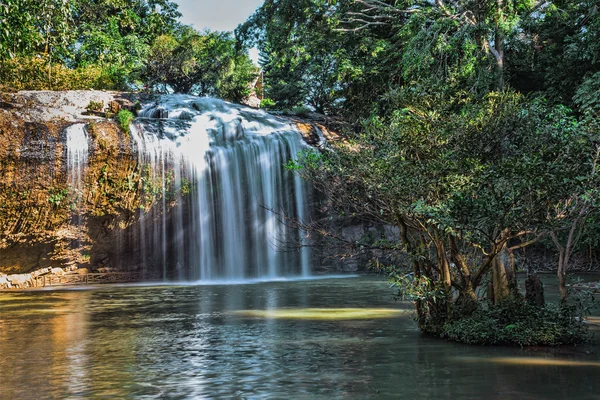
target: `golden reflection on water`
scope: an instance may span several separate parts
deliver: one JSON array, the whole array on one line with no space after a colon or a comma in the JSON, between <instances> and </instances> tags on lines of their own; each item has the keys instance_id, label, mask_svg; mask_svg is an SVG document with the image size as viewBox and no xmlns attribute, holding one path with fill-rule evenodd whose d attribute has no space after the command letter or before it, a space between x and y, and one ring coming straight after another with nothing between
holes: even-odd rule
<instances>
[{"instance_id":1,"label":"golden reflection on water","mask_svg":"<svg viewBox=\"0 0 600 400\"><path fill-rule=\"evenodd\" d=\"M380 308L300 308L296 309L280 309L258 310L246 310L234 311L233 314L238 316L271 319L289 319L312 320L366 320L397 317L404 314L408 314L407 310Z\"/></svg>"},{"instance_id":2,"label":"golden reflection on water","mask_svg":"<svg viewBox=\"0 0 600 400\"><path fill-rule=\"evenodd\" d=\"M32 388L51 397L56 393L61 393L54 398L86 398L90 392L108 398L123 398L123 384L131 381L131 375L135 368L135 336L131 330L115 339L114 326L92 327L91 311L95 302L91 299L94 292L56 292L52 293L39 293L34 296L20 296L14 293L0 294L0 371L11 367L12 373L5 376L1 373L2 387L0 399L21 399L32 398ZM121 369L106 369L101 376L92 379L89 371L108 354L125 366ZM105 301L95 312L105 312L123 308L126 304L117 301L113 303ZM98 337L93 335L93 331L98 332Z\"/></svg>"},{"instance_id":3,"label":"golden reflection on water","mask_svg":"<svg viewBox=\"0 0 600 400\"><path fill-rule=\"evenodd\" d=\"M589 316L584 319L593 325L600 326L600 317L594 316Z\"/></svg>"},{"instance_id":4,"label":"golden reflection on water","mask_svg":"<svg viewBox=\"0 0 600 400\"><path fill-rule=\"evenodd\" d=\"M89 382L86 372L89 361L86 356L87 314L82 296L69 293L22 295L10 293L0 296L0 353L3 357L0 361L0 370L4 367L12 367L13 373L3 377L3 394L11 398L26 398L31 396L31 388L35 388L35 392L49 394L57 391L73 394L85 392Z\"/></svg>"},{"instance_id":5,"label":"golden reflection on water","mask_svg":"<svg viewBox=\"0 0 600 400\"><path fill-rule=\"evenodd\" d=\"M490 358L468 357L456 357L455 360L473 363L489 363L505 365L530 366L550 366L573 367L600 367L600 362L586 361L579 361L559 359L527 357L494 357Z\"/></svg>"}]
</instances>

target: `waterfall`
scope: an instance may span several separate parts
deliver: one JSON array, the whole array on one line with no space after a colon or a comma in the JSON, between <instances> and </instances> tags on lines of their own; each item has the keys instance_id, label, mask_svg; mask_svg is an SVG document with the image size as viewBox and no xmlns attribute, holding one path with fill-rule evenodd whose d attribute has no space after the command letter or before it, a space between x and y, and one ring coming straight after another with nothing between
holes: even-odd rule
<instances>
[{"instance_id":1,"label":"waterfall","mask_svg":"<svg viewBox=\"0 0 600 400\"><path fill-rule=\"evenodd\" d=\"M71 188L81 194L83 187L83 181L82 179L87 162L89 149L87 133L85 129L85 124L76 124L66 128L67 165L67 169L69 176L69 183Z\"/></svg>"},{"instance_id":2,"label":"waterfall","mask_svg":"<svg viewBox=\"0 0 600 400\"><path fill-rule=\"evenodd\" d=\"M309 248L295 245L303 242L306 233L290 225L289 220L305 220L310 217L308 187L302 179L284 168L285 164L305 146L298 131L286 121L262 112L214 99L180 95L169 95L143 108L130 131L136 145L143 174L143 195L157 199L152 208L141 210L137 236L143 265L161 273L163 277L183 280L230 281L310 276L310 253Z\"/></svg>"},{"instance_id":3,"label":"waterfall","mask_svg":"<svg viewBox=\"0 0 600 400\"><path fill-rule=\"evenodd\" d=\"M77 124L69 126L66 130L67 168L68 180L71 191L71 196L75 209L75 219L78 226L78 231L79 239L81 239L81 203L84 192L84 180L85 170L87 166L89 149L88 140L88 136L85 128L85 124Z\"/></svg>"}]
</instances>

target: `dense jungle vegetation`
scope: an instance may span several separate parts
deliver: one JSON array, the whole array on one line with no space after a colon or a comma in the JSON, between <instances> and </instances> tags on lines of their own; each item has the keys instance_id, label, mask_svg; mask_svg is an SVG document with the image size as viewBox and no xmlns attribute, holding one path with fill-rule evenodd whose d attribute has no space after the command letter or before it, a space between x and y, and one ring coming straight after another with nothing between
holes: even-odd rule
<instances>
[{"instance_id":1,"label":"dense jungle vegetation","mask_svg":"<svg viewBox=\"0 0 600 400\"><path fill-rule=\"evenodd\" d=\"M330 211L399 228L399 240L362 241L354 246L408 252L410 266L399 264L382 266L402 295L414 299L421 330L470 343L556 344L580 341L582 328L573 322L573 302L568 302L567 273L573 253L584 248L594 252L598 244L598 177L600 90L600 13L598 0L269 0L236 32L239 40L260 47L265 77L265 94L274 107L288 108L307 103L320 112L340 114L355 125L346 132L346 140L330 145L332 152L305 151L292 166L326 194ZM534 269L529 269L527 301L518 293L514 253L537 244L555 251L562 306L544 305L540 284ZM312 230L327 231L324 227L312 224Z\"/></svg>"}]
</instances>

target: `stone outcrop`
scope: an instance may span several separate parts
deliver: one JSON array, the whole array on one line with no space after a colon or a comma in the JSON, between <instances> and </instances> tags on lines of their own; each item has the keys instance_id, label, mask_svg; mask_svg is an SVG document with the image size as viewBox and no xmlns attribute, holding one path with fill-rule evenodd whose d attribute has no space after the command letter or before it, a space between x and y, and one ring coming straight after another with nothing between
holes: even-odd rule
<instances>
[{"instance_id":1,"label":"stone outcrop","mask_svg":"<svg viewBox=\"0 0 600 400\"><path fill-rule=\"evenodd\" d=\"M14 287L26 287L30 279L25 275L39 270L75 265L86 267L103 265L113 243L112 237L134 223L141 208L152 207L153 198L144 197L141 189L144 173L139 165L135 146L129 134L122 131L113 120L85 115L89 101L108 104L111 112L118 108L133 107L137 99L128 94L91 91L87 92L23 92L3 98L13 106L0 109L0 223L0 272L16 276L14 281L3 278ZM69 174L67 170L65 129L77 121L87 123L90 154L81 194L69 186Z\"/></svg>"},{"instance_id":2,"label":"stone outcrop","mask_svg":"<svg viewBox=\"0 0 600 400\"><path fill-rule=\"evenodd\" d=\"M5 274L0 271L0 290L5 289L23 289L41 287L44 281L37 278L44 277L63 277L70 274L80 274L82 271L87 273L87 269L83 269L79 270L77 266L71 266L63 268L53 267L49 267L35 270L29 273L15 274Z\"/></svg>"}]
</instances>

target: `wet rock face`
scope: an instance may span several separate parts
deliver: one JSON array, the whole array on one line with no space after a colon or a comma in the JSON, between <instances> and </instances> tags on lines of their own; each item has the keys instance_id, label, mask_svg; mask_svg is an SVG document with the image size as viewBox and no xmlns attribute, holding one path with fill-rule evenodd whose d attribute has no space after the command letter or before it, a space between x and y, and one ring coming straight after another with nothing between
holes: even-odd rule
<instances>
[{"instance_id":1,"label":"wet rock face","mask_svg":"<svg viewBox=\"0 0 600 400\"><path fill-rule=\"evenodd\" d=\"M56 242L50 240L46 242L41 238L30 237L22 243L18 242L8 246L4 245L0 246L0 264L2 272L8 274L16 274L30 271L36 268L42 268L60 265L60 262L51 259L51 255L54 251Z\"/></svg>"},{"instance_id":2,"label":"wet rock face","mask_svg":"<svg viewBox=\"0 0 600 400\"><path fill-rule=\"evenodd\" d=\"M158 109L154 110L150 116L151 118L156 119L167 119L169 114L168 111L162 108L156 108Z\"/></svg>"},{"instance_id":3,"label":"wet rock face","mask_svg":"<svg viewBox=\"0 0 600 400\"><path fill-rule=\"evenodd\" d=\"M112 122L98 119L87 123L90 151L90 157L84 180L79 188L74 189L70 181L72 171L68 171L66 130L72 123L59 119L47 121L33 119L16 107L10 110L0 110L0 216L0 273L21 274L42 268L63 266L69 264L86 265L90 263L93 240L85 222L90 217L107 220L102 231L94 233L97 238L103 235L109 236L114 228L128 226L139 208L139 195L138 190L140 177L137 155L133 152L130 138Z\"/></svg>"}]
</instances>

